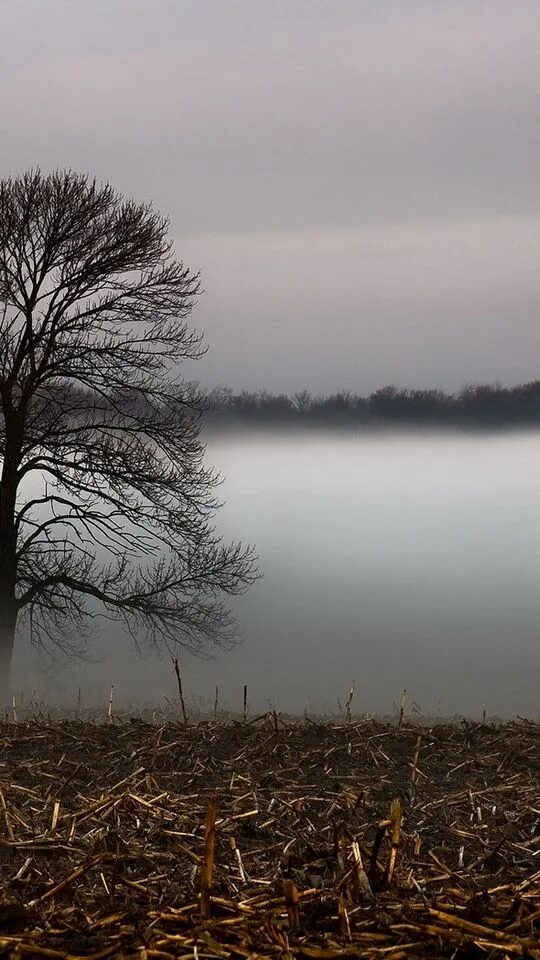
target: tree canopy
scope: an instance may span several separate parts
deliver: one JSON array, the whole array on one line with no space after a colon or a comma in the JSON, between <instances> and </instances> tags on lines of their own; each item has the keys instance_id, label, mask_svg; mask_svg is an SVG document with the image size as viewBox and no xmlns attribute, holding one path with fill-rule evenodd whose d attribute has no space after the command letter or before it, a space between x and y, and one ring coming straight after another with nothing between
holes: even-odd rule
<instances>
[{"instance_id":1,"label":"tree canopy","mask_svg":"<svg viewBox=\"0 0 540 960\"><path fill-rule=\"evenodd\" d=\"M69 171L47 175L35 170L0 182L0 636L0 666L6 676L16 626L25 623L33 642L69 646L99 611L122 622L137 640L161 640L199 650L207 641L227 642L235 632L226 597L242 591L256 576L252 551L238 543L224 544L213 528L218 476L206 463L200 435L201 393L181 376L181 362L198 358L203 351L201 338L187 323L200 289L200 277L175 258L166 220L150 206L125 199L110 186Z\"/></svg>"}]
</instances>

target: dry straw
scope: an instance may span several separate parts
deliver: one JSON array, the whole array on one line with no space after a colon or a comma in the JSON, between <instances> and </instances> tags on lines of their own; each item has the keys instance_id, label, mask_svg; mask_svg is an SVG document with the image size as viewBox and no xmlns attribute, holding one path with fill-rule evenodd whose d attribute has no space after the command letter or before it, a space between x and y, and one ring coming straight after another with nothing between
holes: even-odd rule
<instances>
[{"instance_id":1,"label":"dry straw","mask_svg":"<svg viewBox=\"0 0 540 960\"><path fill-rule=\"evenodd\" d=\"M288 722L275 712L226 724L210 719L189 725L162 717L158 724L109 712L101 721L25 719L20 704L17 722L0 723L0 949L6 957L97 958L127 956L171 960L176 957L265 958L408 960L419 957L540 958L540 725L525 721L502 724L468 723L417 726L402 715L391 724L347 715L343 722Z\"/></svg>"}]
</instances>

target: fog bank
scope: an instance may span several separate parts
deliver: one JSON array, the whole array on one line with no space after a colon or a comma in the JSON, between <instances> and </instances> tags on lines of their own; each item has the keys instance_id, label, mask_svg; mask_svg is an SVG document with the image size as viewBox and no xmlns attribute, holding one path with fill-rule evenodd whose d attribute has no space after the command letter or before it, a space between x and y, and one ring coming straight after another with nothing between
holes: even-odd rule
<instances>
[{"instance_id":1,"label":"fog bank","mask_svg":"<svg viewBox=\"0 0 540 960\"><path fill-rule=\"evenodd\" d=\"M335 711L355 680L355 709L382 712L391 710L403 690L425 712L538 716L540 593L540 431L500 436L452 433L323 434L274 432L209 435L208 457L226 476L220 492L225 503L218 519L225 536L256 544L265 577L234 604L243 640L235 649L205 661L182 658L187 699L212 707L217 683L222 707L240 710L243 684L248 683L251 710L262 710L271 705L288 712ZM73 706L79 684L85 698L106 702L110 684L115 683L117 703L133 700L158 703L175 696L176 687L169 657L139 656L106 624L93 652L97 663L40 665L21 645L15 669L15 686Z\"/></svg>"}]
</instances>

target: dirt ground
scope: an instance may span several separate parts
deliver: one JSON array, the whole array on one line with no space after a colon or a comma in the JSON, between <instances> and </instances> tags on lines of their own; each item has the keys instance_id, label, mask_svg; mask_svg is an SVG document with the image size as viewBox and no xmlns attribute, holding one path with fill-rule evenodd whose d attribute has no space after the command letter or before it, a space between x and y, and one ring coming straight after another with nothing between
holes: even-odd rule
<instances>
[{"instance_id":1,"label":"dirt ground","mask_svg":"<svg viewBox=\"0 0 540 960\"><path fill-rule=\"evenodd\" d=\"M185 724L124 718L101 722L37 718L0 724L0 955L8 957L216 957L331 958L480 957L540 957L540 724L524 720L501 724L461 722L434 725L352 718L347 722L285 721L274 713L243 722Z\"/></svg>"}]
</instances>

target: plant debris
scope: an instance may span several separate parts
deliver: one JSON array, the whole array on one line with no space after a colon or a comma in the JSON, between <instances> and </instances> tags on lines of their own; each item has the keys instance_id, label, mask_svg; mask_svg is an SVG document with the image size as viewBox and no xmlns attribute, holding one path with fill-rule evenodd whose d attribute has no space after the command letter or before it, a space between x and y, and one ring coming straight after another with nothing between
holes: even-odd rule
<instances>
[{"instance_id":1,"label":"plant debris","mask_svg":"<svg viewBox=\"0 0 540 960\"><path fill-rule=\"evenodd\" d=\"M540 724L534 722L417 724L401 718L400 724L352 717L349 709L346 722L286 721L275 712L242 722L154 723L137 717L105 721L32 719L0 724L0 957L70 958L287 958L393 960L422 957L540 958Z\"/></svg>"}]
</instances>

